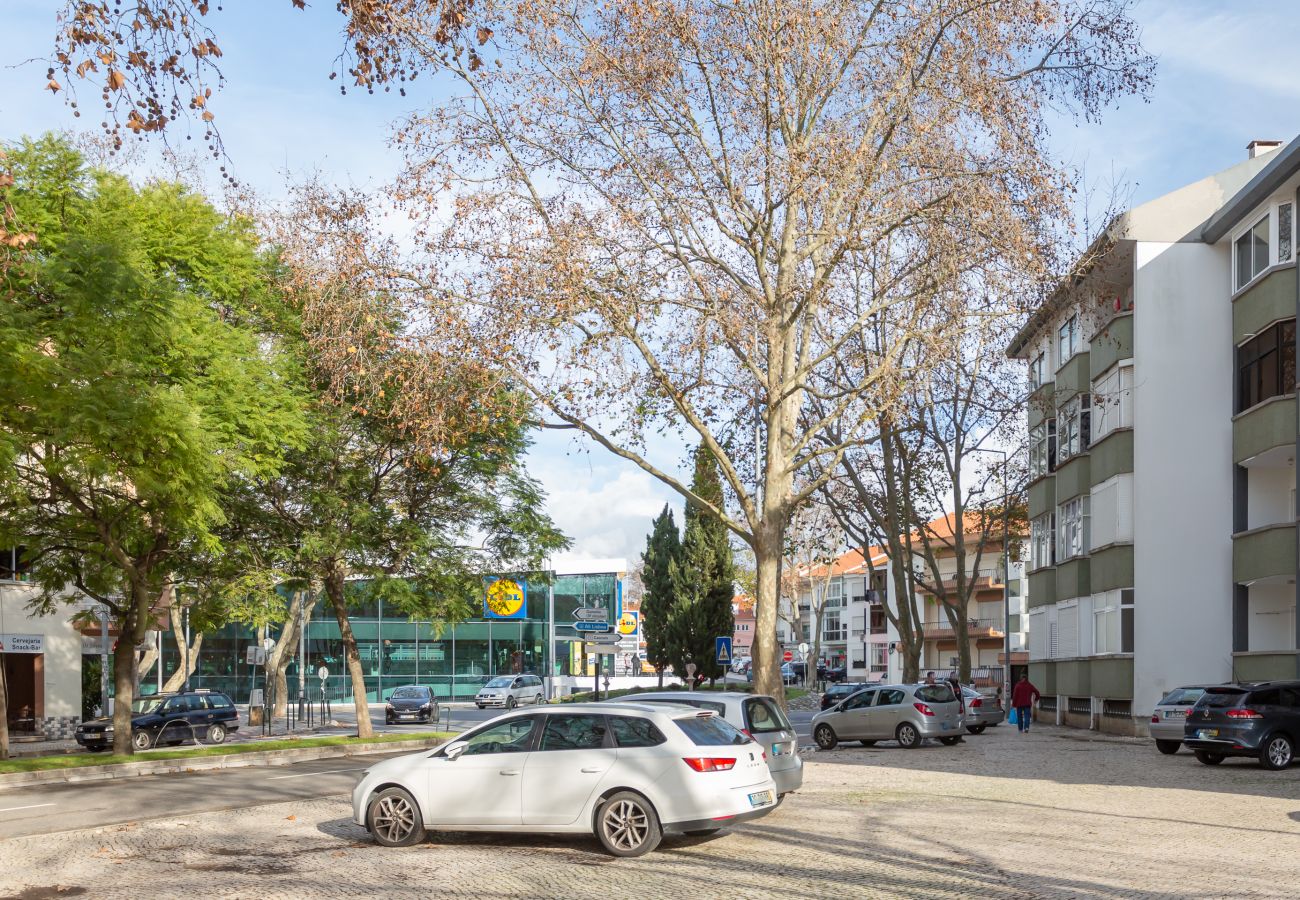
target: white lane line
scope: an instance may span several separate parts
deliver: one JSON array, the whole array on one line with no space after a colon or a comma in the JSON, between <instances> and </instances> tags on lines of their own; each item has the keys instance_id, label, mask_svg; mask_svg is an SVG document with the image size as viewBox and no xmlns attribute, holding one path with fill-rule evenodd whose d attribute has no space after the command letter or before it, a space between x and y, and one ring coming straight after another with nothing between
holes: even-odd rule
<instances>
[{"instance_id":1,"label":"white lane line","mask_svg":"<svg viewBox=\"0 0 1300 900\"><path fill-rule=\"evenodd\" d=\"M344 769L328 770L270 777L266 780L277 780L307 777L315 775L362 771L360 768L348 768Z\"/></svg>"},{"instance_id":2,"label":"white lane line","mask_svg":"<svg viewBox=\"0 0 1300 900\"><path fill-rule=\"evenodd\" d=\"M38 804L5 808L0 808L0 813L52 806L57 805L53 803L41 803L43 804Z\"/></svg>"}]
</instances>

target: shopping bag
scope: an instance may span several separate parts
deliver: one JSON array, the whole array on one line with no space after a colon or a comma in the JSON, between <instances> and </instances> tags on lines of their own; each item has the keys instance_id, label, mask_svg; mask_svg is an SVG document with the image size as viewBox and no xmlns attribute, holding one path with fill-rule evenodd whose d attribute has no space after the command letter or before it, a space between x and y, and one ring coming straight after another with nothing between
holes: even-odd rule
<instances>
[{"instance_id":1,"label":"shopping bag","mask_svg":"<svg viewBox=\"0 0 1300 900\"><path fill-rule=\"evenodd\" d=\"M1009 724L1018 724L1018 715L1017 710L1013 707L1010 711L1008 716L1008 720Z\"/></svg>"}]
</instances>

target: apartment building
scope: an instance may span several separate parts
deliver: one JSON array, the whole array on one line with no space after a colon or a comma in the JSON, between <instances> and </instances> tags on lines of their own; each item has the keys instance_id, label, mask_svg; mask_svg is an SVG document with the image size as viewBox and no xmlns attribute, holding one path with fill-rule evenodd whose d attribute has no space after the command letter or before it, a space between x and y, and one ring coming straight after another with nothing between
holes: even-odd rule
<instances>
[{"instance_id":1,"label":"apartment building","mask_svg":"<svg viewBox=\"0 0 1300 900\"><path fill-rule=\"evenodd\" d=\"M1300 143L1256 142L1239 164L1123 213L1093 243L1077 277L1062 285L1015 336L1007 353L1028 363L1030 395L1027 424L1031 441L1029 612L1030 676L1045 695L1044 710L1066 724L1137 734L1162 694L1184 683L1297 676L1295 459L1297 444L1295 329L1297 306L1294 219L1300 173Z\"/></svg>"}]
</instances>

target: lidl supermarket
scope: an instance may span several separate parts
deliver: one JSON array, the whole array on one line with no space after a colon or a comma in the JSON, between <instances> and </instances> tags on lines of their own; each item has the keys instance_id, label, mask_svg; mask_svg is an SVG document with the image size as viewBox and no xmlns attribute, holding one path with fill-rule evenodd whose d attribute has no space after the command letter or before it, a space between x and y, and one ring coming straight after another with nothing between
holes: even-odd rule
<instances>
[{"instance_id":1,"label":"lidl supermarket","mask_svg":"<svg viewBox=\"0 0 1300 900\"><path fill-rule=\"evenodd\" d=\"M470 699L486 680L498 674L530 673L545 677L556 693L575 685L578 677L593 675L597 651L611 674L641 674L639 621L634 602L624 603L625 559L607 559L560 567L534 578L487 579L480 615L440 629L385 609L381 600L353 609L350 621L357 640L369 699L382 700L398 685L430 684L442 699ZM75 607L55 616L33 617L24 608L35 588L15 576L0 587L0 632L15 633L3 657L11 710L27 708L27 717L39 730L76 722L82 710L98 702L96 677L87 677L109 645L92 627L78 634L68 620ZM229 625L204 637L190 685L223 690L238 702L247 702L251 689L264 687L263 668L247 663L249 648L277 634ZM311 696L320 696L322 689L335 701L352 695L337 624L327 602L317 602L307 617L304 641L306 680ZM162 672L155 667L141 676L140 693L150 693L180 667L180 650L173 634L162 632ZM597 637L580 622L607 621L621 639L615 645ZM299 659L296 654L288 672L290 694L296 697ZM316 675L323 667L327 674L323 681Z\"/></svg>"}]
</instances>

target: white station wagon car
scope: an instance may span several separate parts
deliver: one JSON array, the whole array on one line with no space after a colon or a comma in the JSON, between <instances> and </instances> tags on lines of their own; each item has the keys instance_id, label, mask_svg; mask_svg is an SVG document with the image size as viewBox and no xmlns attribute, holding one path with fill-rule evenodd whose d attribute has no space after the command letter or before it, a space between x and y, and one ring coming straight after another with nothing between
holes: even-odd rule
<instances>
[{"instance_id":1,"label":"white station wagon car","mask_svg":"<svg viewBox=\"0 0 1300 900\"><path fill-rule=\"evenodd\" d=\"M712 833L725 826L767 814L776 806L776 790L761 746L710 711L679 707L601 703L513 712L492 720L438 749L386 760L366 770L352 793L353 818L385 846L407 846L423 841L427 830L593 834L613 856L636 857L655 849L665 830L695 835Z\"/></svg>"}]
</instances>

